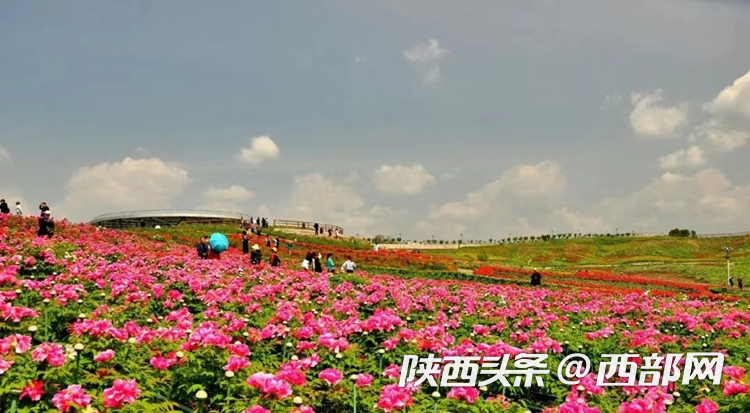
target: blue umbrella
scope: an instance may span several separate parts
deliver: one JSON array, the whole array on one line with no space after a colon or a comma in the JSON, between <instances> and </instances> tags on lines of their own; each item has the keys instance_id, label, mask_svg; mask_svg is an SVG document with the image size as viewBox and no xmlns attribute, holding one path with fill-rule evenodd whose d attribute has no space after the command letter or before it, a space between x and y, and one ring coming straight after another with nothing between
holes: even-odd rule
<instances>
[{"instance_id":1,"label":"blue umbrella","mask_svg":"<svg viewBox=\"0 0 750 413\"><path fill-rule=\"evenodd\" d=\"M215 233L210 236L209 240L209 244L211 247L211 249L217 253L221 253L227 250L229 245L229 242L226 236L220 233Z\"/></svg>"}]
</instances>

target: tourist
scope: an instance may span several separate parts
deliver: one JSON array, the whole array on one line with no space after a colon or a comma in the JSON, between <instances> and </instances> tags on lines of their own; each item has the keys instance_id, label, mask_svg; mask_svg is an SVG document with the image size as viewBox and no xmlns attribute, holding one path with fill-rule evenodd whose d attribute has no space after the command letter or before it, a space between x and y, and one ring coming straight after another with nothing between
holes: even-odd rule
<instances>
[{"instance_id":1,"label":"tourist","mask_svg":"<svg viewBox=\"0 0 750 413\"><path fill-rule=\"evenodd\" d=\"M7 203L6 203L5 199L0 199L0 214L10 214L11 212L10 208L9 208Z\"/></svg>"},{"instance_id":2,"label":"tourist","mask_svg":"<svg viewBox=\"0 0 750 413\"><path fill-rule=\"evenodd\" d=\"M733 287L734 287L734 281L733 277L730 276L729 278L729 282L730 288Z\"/></svg>"},{"instance_id":3,"label":"tourist","mask_svg":"<svg viewBox=\"0 0 750 413\"><path fill-rule=\"evenodd\" d=\"M273 247L275 248L272 248L272 253L270 259L270 264L272 267L276 267L280 266L281 262L277 252L277 248Z\"/></svg>"},{"instance_id":4,"label":"tourist","mask_svg":"<svg viewBox=\"0 0 750 413\"><path fill-rule=\"evenodd\" d=\"M23 215L23 213L20 201L16 201L15 208L15 215L19 217Z\"/></svg>"},{"instance_id":5,"label":"tourist","mask_svg":"<svg viewBox=\"0 0 750 413\"><path fill-rule=\"evenodd\" d=\"M318 235L319 233L319 227L320 227L318 223L315 223L314 226L315 235Z\"/></svg>"},{"instance_id":6,"label":"tourist","mask_svg":"<svg viewBox=\"0 0 750 413\"><path fill-rule=\"evenodd\" d=\"M40 216L43 216L46 211L49 211L50 208L48 207L47 203L43 201L44 202L41 202L39 206L40 212Z\"/></svg>"},{"instance_id":7,"label":"tourist","mask_svg":"<svg viewBox=\"0 0 750 413\"><path fill-rule=\"evenodd\" d=\"M742 291L743 289L743 279L741 275L737 277L739 278L738 279L737 282L739 290Z\"/></svg>"},{"instance_id":8,"label":"tourist","mask_svg":"<svg viewBox=\"0 0 750 413\"><path fill-rule=\"evenodd\" d=\"M337 227L335 230L334 228L334 238L338 239L339 237L339 231Z\"/></svg>"},{"instance_id":9,"label":"tourist","mask_svg":"<svg viewBox=\"0 0 750 413\"><path fill-rule=\"evenodd\" d=\"M49 210L45 210L38 220L39 227L38 230L37 235L41 237L46 236L50 238L53 236L54 230L54 223L51 217L51 214Z\"/></svg>"},{"instance_id":10,"label":"tourist","mask_svg":"<svg viewBox=\"0 0 750 413\"><path fill-rule=\"evenodd\" d=\"M272 247L277 248L278 248L280 244L280 240L278 236L274 239L274 246Z\"/></svg>"},{"instance_id":11,"label":"tourist","mask_svg":"<svg viewBox=\"0 0 750 413\"><path fill-rule=\"evenodd\" d=\"M198 253L199 259L208 259L209 251L210 251L210 247L208 242L209 238L208 236L202 236L199 243L197 244L196 248Z\"/></svg>"},{"instance_id":12,"label":"tourist","mask_svg":"<svg viewBox=\"0 0 750 413\"><path fill-rule=\"evenodd\" d=\"M271 243L272 243L271 237L270 236L266 236L266 245L269 249L270 248L272 247Z\"/></svg>"},{"instance_id":13,"label":"tourist","mask_svg":"<svg viewBox=\"0 0 750 413\"><path fill-rule=\"evenodd\" d=\"M326 268L328 272L333 273L335 272L335 264L332 258L333 254L332 253L328 253L327 255L326 264Z\"/></svg>"},{"instance_id":14,"label":"tourist","mask_svg":"<svg viewBox=\"0 0 750 413\"><path fill-rule=\"evenodd\" d=\"M309 271L310 270L310 266L313 256L311 252L308 252L302 262L301 267L304 269Z\"/></svg>"},{"instance_id":15,"label":"tourist","mask_svg":"<svg viewBox=\"0 0 750 413\"><path fill-rule=\"evenodd\" d=\"M333 229L329 227L328 230L328 236L331 237L333 236Z\"/></svg>"},{"instance_id":16,"label":"tourist","mask_svg":"<svg viewBox=\"0 0 750 413\"><path fill-rule=\"evenodd\" d=\"M342 265L342 270L349 274L353 273L356 267L356 264L352 261L351 257L347 257L347 259Z\"/></svg>"},{"instance_id":17,"label":"tourist","mask_svg":"<svg viewBox=\"0 0 750 413\"><path fill-rule=\"evenodd\" d=\"M374 252L378 252L379 250L379 245L380 244L376 243L374 245Z\"/></svg>"},{"instance_id":18,"label":"tourist","mask_svg":"<svg viewBox=\"0 0 750 413\"><path fill-rule=\"evenodd\" d=\"M250 238L246 230L242 230L242 244L243 254L248 254L249 252L249 244Z\"/></svg>"},{"instance_id":19,"label":"tourist","mask_svg":"<svg viewBox=\"0 0 750 413\"><path fill-rule=\"evenodd\" d=\"M531 276L531 285L533 286L537 286L541 285L541 280L542 276L541 275L537 270L538 269L534 269L534 271Z\"/></svg>"},{"instance_id":20,"label":"tourist","mask_svg":"<svg viewBox=\"0 0 750 413\"><path fill-rule=\"evenodd\" d=\"M287 247L287 251L288 255L291 255L292 253L293 248L293 244L292 240L287 240L286 247Z\"/></svg>"},{"instance_id":21,"label":"tourist","mask_svg":"<svg viewBox=\"0 0 750 413\"><path fill-rule=\"evenodd\" d=\"M318 273L322 273L323 269L322 262L321 264L322 254L318 253L313 253L313 257L312 266L313 270Z\"/></svg>"},{"instance_id":22,"label":"tourist","mask_svg":"<svg viewBox=\"0 0 750 413\"><path fill-rule=\"evenodd\" d=\"M250 258L251 264L255 265L259 265L260 264L262 259L262 255L260 249L260 247L256 244L255 243L252 247L252 251L250 255Z\"/></svg>"}]
</instances>

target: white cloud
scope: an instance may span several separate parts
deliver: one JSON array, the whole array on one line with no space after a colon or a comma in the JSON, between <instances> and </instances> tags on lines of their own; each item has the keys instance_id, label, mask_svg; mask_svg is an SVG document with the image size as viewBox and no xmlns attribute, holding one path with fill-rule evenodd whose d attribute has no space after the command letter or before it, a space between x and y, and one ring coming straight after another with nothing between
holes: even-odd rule
<instances>
[{"instance_id":1,"label":"white cloud","mask_svg":"<svg viewBox=\"0 0 750 413\"><path fill-rule=\"evenodd\" d=\"M5 148L1 145L0 146L0 165L7 164L5 163L10 163L11 159L10 152Z\"/></svg>"},{"instance_id":2,"label":"white cloud","mask_svg":"<svg viewBox=\"0 0 750 413\"><path fill-rule=\"evenodd\" d=\"M171 207L172 201L183 192L189 183L188 173L179 166L157 158L145 159L133 159L128 157L121 162L103 163L90 167L84 167L77 170L68 181L66 185L67 193L60 207L60 213L72 220L88 220L97 214L127 210L154 209Z\"/></svg>"},{"instance_id":3,"label":"white cloud","mask_svg":"<svg viewBox=\"0 0 750 413\"><path fill-rule=\"evenodd\" d=\"M702 165L706 163L703 150L698 146L692 146L687 149L680 149L668 155L660 157L659 160L660 166L664 169L674 169L684 167L693 167Z\"/></svg>"},{"instance_id":4,"label":"white cloud","mask_svg":"<svg viewBox=\"0 0 750 413\"><path fill-rule=\"evenodd\" d=\"M694 128L690 137L690 141L695 142L699 142L710 148L715 152L724 153L733 151L745 145L750 139L750 133L745 131L735 130L726 126L716 119L712 119Z\"/></svg>"},{"instance_id":5,"label":"white cloud","mask_svg":"<svg viewBox=\"0 0 750 413\"><path fill-rule=\"evenodd\" d=\"M730 119L742 119L750 122L750 71L734 81L732 85L722 90L714 100L704 106L707 111L716 117Z\"/></svg>"},{"instance_id":6,"label":"white cloud","mask_svg":"<svg viewBox=\"0 0 750 413\"><path fill-rule=\"evenodd\" d=\"M572 233L578 233L579 231L583 234L590 233L598 233L612 231L612 226L607 223L604 218L600 216L571 211L566 207L560 207L553 210L552 214L554 218L565 224L562 228L566 228L566 230Z\"/></svg>"},{"instance_id":7,"label":"white cloud","mask_svg":"<svg viewBox=\"0 0 750 413\"><path fill-rule=\"evenodd\" d=\"M135 148L134 153L137 155L142 156L144 157L149 155L150 153L151 152L147 149L141 146L139 146Z\"/></svg>"},{"instance_id":8,"label":"white cloud","mask_svg":"<svg viewBox=\"0 0 750 413\"><path fill-rule=\"evenodd\" d=\"M604 111L612 107L617 107L622 103L623 97L619 92L614 92L606 94L603 101L600 106L600 110Z\"/></svg>"},{"instance_id":9,"label":"white cloud","mask_svg":"<svg viewBox=\"0 0 750 413\"><path fill-rule=\"evenodd\" d=\"M441 68L440 63L445 60L450 53L448 49L440 46L439 41L431 39L426 43L419 43L413 47L404 51L404 56L407 60L420 74L426 83L434 83L441 79Z\"/></svg>"},{"instance_id":10,"label":"white cloud","mask_svg":"<svg viewBox=\"0 0 750 413\"><path fill-rule=\"evenodd\" d=\"M610 198L602 201L600 208L601 214L622 225L632 225L634 231L647 230L659 232L675 227L696 229L700 231L717 232L744 231L750 228L750 186L735 185L721 172L715 169L707 169L692 175L666 173L652 181L643 188L625 196Z\"/></svg>"},{"instance_id":11,"label":"white cloud","mask_svg":"<svg viewBox=\"0 0 750 413\"><path fill-rule=\"evenodd\" d=\"M294 189L288 202L277 218L297 220L306 220L342 226L347 234L373 235L384 233L393 228L392 221L397 214L392 209L378 206L366 207L364 201L351 185L345 182L337 181L318 173L296 177Z\"/></svg>"},{"instance_id":12,"label":"white cloud","mask_svg":"<svg viewBox=\"0 0 750 413\"><path fill-rule=\"evenodd\" d=\"M529 217L549 216L552 209L556 207L567 186L566 178L559 164L551 161L545 161L537 164L523 165L507 170L496 180L487 184L475 191L468 193L463 201L447 202L432 209L424 220L417 223L416 228L423 235L430 233L452 236L458 235L457 231L471 230L479 236L495 237L504 233L511 232L518 234L522 231L550 231L536 226L539 222L531 222ZM549 220L543 219L546 226L552 225Z\"/></svg>"},{"instance_id":13,"label":"white cloud","mask_svg":"<svg viewBox=\"0 0 750 413\"><path fill-rule=\"evenodd\" d=\"M663 94L662 90L658 90L648 93L631 93L631 100L633 109L630 115L631 126L635 133L643 136L656 137L675 136L678 131L686 124L688 116L688 105L685 103L675 106L671 106L659 105L663 100Z\"/></svg>"},{"instance_id":14,"label":"white cloud","mask_svg":"<svg viewBox=\"0 0 750 413\"><path fill-rule=\"evenodd\" d=\"M396 194L404 194L411 195L419 193L427 186L435 183L436 178L431 174L420 164L415 164L410 166L396 165L382 165L374 174L373 181L378 190L385 193Z\"/></svg>"},{"instance_id":15,"label":"white cloud","mask_svg":"<svg viewBox=\"0 0 750 413\"><path fill-rule=\"evenodd\" d=\"M252 137L251 143L249 147L242 148L239 157L241 161L255 165L257 165L265 161L277 158L280 152L279 147L267 136Z\"/></svg>"},{"instance_id":16,"label":"white cloud","mask_svg":"<svg viewBox=\"0 0 750 413\"><path fill-rule=\"evenodd\" d=\"M199 209L215 210L231 212L245 212L249 209L245 204L254 197L254 193L239 185L233 185L223 188L209 187L203 195L203 202L199 207Z\"/></svg>"}]
</instances>

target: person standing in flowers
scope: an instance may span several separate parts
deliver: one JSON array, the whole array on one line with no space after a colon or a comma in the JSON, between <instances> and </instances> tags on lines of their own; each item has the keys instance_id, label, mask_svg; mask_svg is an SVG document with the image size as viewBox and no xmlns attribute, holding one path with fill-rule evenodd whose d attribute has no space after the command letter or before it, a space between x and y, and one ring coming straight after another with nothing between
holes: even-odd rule
<instances>
[{"instance_id":1,"label":"person standing in flowers","mask_svg":"<svg viewBox=\"0 0 750 413\"><path fill-rule=\"evenodd\" d=\"M37 234L39 237L46 236L50 238L54 235L54 223L52 220L50 211L46 210L38 220L39 226Z\"/></svg>"},{"instance_id":2,"label":"person standing in flowers","mask_svg":"<svg viewBox=\"0 0 750 413\"><path fill-rule=\"evenodd\" d=\"M45 212L49 211L50 209L47 204L47 203L43 201L43 202L40 203L39 207L40 211L40 215L43 216Z\"/></svg>"},{"instance_id":3,"label":"person standing in flowers","mask_svg":"<svg viewBox=\"0 0 750 413\"><path fill-rule=\"evenodd\" d=\"M276 267L280 266L281 262L277 252L277 248L273 247L275 248L272 248L272 251L270 259L270 264L272 267Z\"/></svg>"},{"instance_id":4,"label":"person standing in flowers","mask_svg":"<svg viewBox=\"0 0 750 413\"><path fill-rule=\"evenodd\" d=\"M292 240L287 240L287 245L286 243L287 251L288 255L291 255L292 253L293 248L293 244Z\"/></svg>"},{"instance_id":5,"label":"person standing in flowers","mask_svg":"<svg viewBox=\"0 0 750 413\"><path fill-rule=\"evenodd\" d=\"M10 208L9 208L7 203L6 203L5 199L0 199L0 214L10 214L11 212Z\"/></svg>"},{"instance_id":6,"label":"person standing in flowers","mask_svg":"<svg viewBox=\"0 0 750 413\"><path fill-rule=\"evenodd\" d=\"M248 254L250 248L249 243L250 239L248 234L246 230L242 230L242 244L243 254Z\"/></svg>"},{"instance_id":7,"label":"person standing in flowers","mask_svg":"<svg viewBox=\"0 0 750 413\"><path fill-rule=\"evenodd\" d=\"M739 278L738 279L737 282L739 290L742 291L743 289L743 279L741 275L737 277Z\"/></svg>"},{"instance_id":8,"label":"person standing in flowers","mask_svg":"<svg viewBox=\"0 0 750 413\"><path fill-rule=\"evenodd\" d=\"M541 285L541 279L542 277L540 273L535 269L531 276L531 285L533 286L537 286Z\"/></svg>"},{"instance_id":9,"label":"person standing in flowers","mask_svg":"<svg viewBox=\"0 0 750 413\"><path fill-rule=\"evenodd\" d=\"M16 201L15 208L15 215L19 217L23 215L23 211L21 206L21 202L20 201Z\"/></svg>"},{"instance_id":10,"label":"person standing in flowers","mask_svg":"<svg viewBox=\"0 0 750 413\"><path fill-rule=\"evenodd\" d=\"M322 262L321 264L322 254L318 253L313 253L313 257L312 266L313 270L318 273L322 273L323 269Z\"/></svg>"},{"instance_id":11,"label":"person standing in flowers","mask_svg":"<svg viewBox=\"0 0 750 413\"><path fill-rule=\"evenodd\" d=\"M333 254L332 253L328 253L327 255L326 264L326 268L328 272L333 273L335 272L335 264L332 258Z\"/></svg>"},{"instance_id":12,"label":"person standing in flowers","mask_svg":"<svg viewBox=\"0 0 750 413\"><path fill-rule=\"evenodd\" d=\"M342 264L342 270L349 274L353 273L356 267L356 265L352 260L350 256L348 256L346 261Z\"/></svg>"},{"instance_id":13,"label":"person standing in flowers","mask_svg":"<svg viewBox=\"0 0 750 413\"><path fill-rule=\"evenodd\" d=\"M255 265L259 265L260 264L262 259L262 255L260 249L260 248L256 243L252 248L252 253L251 251L250 258L251 264Z\"/></svg>"},{"instance_id":14,"label":"person standing in flowers","mask_svg":"<svg viewBox=\"0 0 750 413\"><path fill-rule=\"evenodd\" d=\"M207 236L202 236L199 242L196 246L197 251L198 253L199 259L208 259L210 249L209 242L208 244L209 237Z\"/></svg>"},{"instance_id":15,"label":"person standing in flowers","mask_svg":"<svg viewBox=\"0 0 750 413\"><path fill-rule=\"evenodd\" d=\"M310 269L310 265L313 257L312 252L308 252L302 262L301 267L304 269L309 271Z\"/></svg>"}]
</instances>

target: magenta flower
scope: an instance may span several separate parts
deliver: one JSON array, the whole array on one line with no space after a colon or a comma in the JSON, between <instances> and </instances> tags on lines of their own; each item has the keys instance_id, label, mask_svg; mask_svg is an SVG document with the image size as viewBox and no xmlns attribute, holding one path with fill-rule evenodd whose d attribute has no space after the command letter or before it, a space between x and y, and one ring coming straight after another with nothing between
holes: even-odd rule
<instances>
[{"instance_id":1,"label":"magenta flower","mask_svg":"<svg viewBox=\"0 0 750 413\"><path fill-rule=\"evenodd\" d=\"M53 396L52 402L60 412L65 413L69 411L73 408L82 408L88 406L91 402L91 398L80 385L69 385L65 390L60 391Z\"/></svg>"},{"instance_id":2,"label":"magenta flower","mask_svg":"<svg viewBox=\"0 0 750 413\"><path fill-rule=\"evenodd\" d=\"M110 408L119 408L126 404L133 404L138 396L141 392L138 388L136 380L125 380L119 379L114 382L113 386L104 390L103 395L104 396L103 405Z\"/></svg>"}]
</instances>

